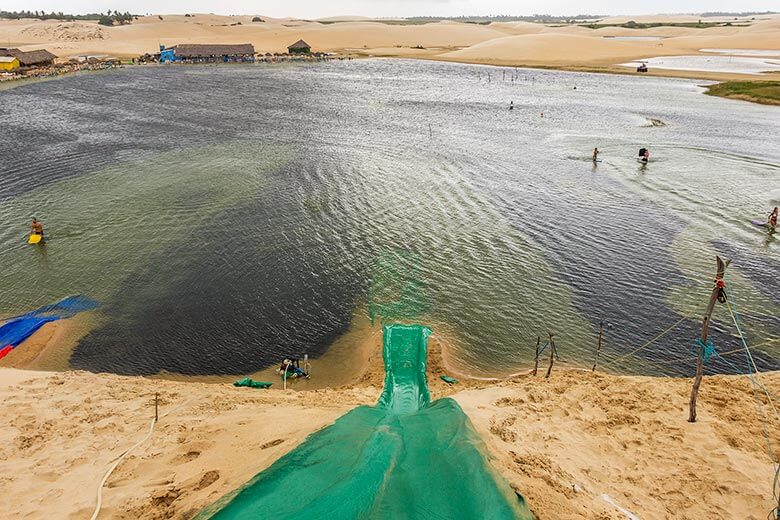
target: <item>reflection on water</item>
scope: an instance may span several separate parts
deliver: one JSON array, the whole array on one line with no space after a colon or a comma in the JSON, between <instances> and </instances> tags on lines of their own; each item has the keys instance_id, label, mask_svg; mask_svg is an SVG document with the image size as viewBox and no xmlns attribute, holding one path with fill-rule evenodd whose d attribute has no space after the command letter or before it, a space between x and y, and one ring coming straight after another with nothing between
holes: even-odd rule
<instances>
[{"instance_id":1,"label":"reflection on water","mask_svg":"<svg viewBox=\"0 0 780 520\"><path fill-rule=\"evenodd\" d=\"M728 279L762 368L777 368L780 273L777 246L749 222L779 203L780 151L765 136L778 134L777 109L702 96L696 82L511 69L393 60L368 60L314 66L142 67L25 86L0 93L1 133L9 151L0 167L0 266L0 315L13 315L73 293L84 294L102 301L100 325L80 341L70 361L73 367L129 373L235 374L255 372L290 354L320 355L351 326L354 309L365 307L376 318L416 320L431 325L449 348L448 357L465 371L485 377L514 372L531 361L537 336L553 332L564 362L590 365L600 319L608 323L604 351L607 367L624 372L689 374L692 344L711 285L715 253L735 258ZM26 246L24 232L32 214L45 222L51 238L44 251ZM738 347L727 313L718 309L712 330L721 352ZM683 317L690 317L656 343L625 359L619 359ZM642 166L634 158L642 145L652 149L651 163ZM716 360L707 370L734 371L727 362ZM600 164L588 160L594 145L602 151Z\"/></svg>"}]
</instances>

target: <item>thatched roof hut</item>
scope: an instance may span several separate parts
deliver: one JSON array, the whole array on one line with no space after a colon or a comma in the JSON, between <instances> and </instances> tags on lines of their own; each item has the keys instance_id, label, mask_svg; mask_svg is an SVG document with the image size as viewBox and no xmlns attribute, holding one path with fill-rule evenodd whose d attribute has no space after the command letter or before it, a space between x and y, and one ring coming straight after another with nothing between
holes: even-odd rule
<instances>
[{"instance_id":1,"label":"thatched roof hut","mask_svg":"<svg viewBox=\"0 0 780 520\"><path fill-rule=\"evenodd\" d=\"M254 55L254 48L252 44L180 44L164 50L173 50L176 57L185 59L198 58L206 58L226 56L249 56Z\"/></svg>"},{"instance_id":2,"label":"thatched roof hut","mask_svg":"<svg viewBox=\"0 0 780 520\"><path fill-rule=\"evenodd\" d=\"M46 50L22 51L17 48L0 48L0 56L9 56L17 58L22 67L51 65L56 57L57 56Z\"/></svg>"},{"instance_id":3,"label":"thatched roof hut","mask_svg":"<svg viewBox=\"0 0 780 520\"><path fill-rule=\"evenodd\" d=\"M307 54L311 53L311 46L303 40L300 40L293 44L288 47L288 52L291 54Z\"/></svg>"}]
</instances>

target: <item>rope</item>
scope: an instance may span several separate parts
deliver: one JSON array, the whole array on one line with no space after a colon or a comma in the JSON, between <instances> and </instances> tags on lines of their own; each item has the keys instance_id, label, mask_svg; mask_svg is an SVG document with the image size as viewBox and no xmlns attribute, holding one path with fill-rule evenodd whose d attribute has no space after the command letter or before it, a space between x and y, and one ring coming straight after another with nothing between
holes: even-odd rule
<instances>
[{"instance_id":1,"label":"rope","mask_svg":"<svg viewBox=\"0 0 780 520\"><path fill-rule=\"evenodd\" d=\"M626 358L632 356L650 345L673 330L683 322L688 319L689 319L694 315L689 315L683 317L670 327L666 329L647 342L641 346L630 352L617 358L613 358L614 361L621 361Z\"/></svg>"},{"instance_id":2,"label":"rope","mask_svg":"<svg viewBox=\"0 0 780 520\"><path fill-rule=\"evenodd\" d=\"M757 376L759 372L749 348L748 347L740 326L729 299L726 300L727 307L737 329L741 341L745 351L749 369L751 364L755 373L755 378L752 372L749 375L752 381L755 379L756 384L763 390L767 398L769 404L775 414L776 418L780 421L780 415L770 395L770 393L766 387Z\"/></svg>"},{"instance_id":3,"label":"rope","mask_svg":"<svg viewBox=\"0 0 780 520\"><path fill-rule=\"evenodd\" d=\"M780 423L780 416L775 406L770 393L766 387L758 377L758 370L749 348L748 347L739 323L738 317L731 305L730 298L725 298L727 307L737 330L746 354L746 359L748 366L748 376L751 381L754 397L762 424L762 433L766 439L767 445L768 453L775 467L772 489L773 500L779 505L772 508L768 514L768 518L775 517L780 518L780 498L778 494L778 484L780 480L780 463L776 459L775 453L772 447L772 442L767 430L767 425L766 416L763 412L762 401L759 396L756 387L760 387L766 396L769 405L775 413L775 417ZM755 374L749 370L752 364Z\"/></svg>"},{"instance_id":4,"label":"rope","mask_svg":"<svg viewBox=\"0 0 780 520\"><path fill-rule=\"evenodd\" d=\"M127 455L150 438L152 434L157 421L156 419L152 419L149 429L146 436L127 450L120 454L105 474L98 487L96 494L97 498L96 507L90 520L96 520L102 507L102 490L105 484L113 472ZM166 413L161 417L165 417L188 404L192 400L188 400Z\"/></svg>"}]
</instances>

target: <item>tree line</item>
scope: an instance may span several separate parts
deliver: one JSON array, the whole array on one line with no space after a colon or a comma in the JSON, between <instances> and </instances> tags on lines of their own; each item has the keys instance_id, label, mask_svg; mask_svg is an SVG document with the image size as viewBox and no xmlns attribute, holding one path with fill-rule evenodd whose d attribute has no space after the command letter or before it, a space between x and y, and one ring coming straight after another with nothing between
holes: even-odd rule
<instances>
[{"instance_id":1,"label":"tree line","mask_svg":"<svg viewBox=\"0 0 780 520\"><path fill-rule=\"evenodd\" d=\"M75 15L71 14L65 14L61 11L48 13L44 11L0 11L0 19L9 19L16 20L25 18L28 19L51 20L74 21L78 20L85 21L98 21L99 24L107 26L120 25L128 24L137 19L139 15L135 15L128 12L123 13L116 10L109 10L105 13L91 13Z\"/></svg>"}]
</instances>

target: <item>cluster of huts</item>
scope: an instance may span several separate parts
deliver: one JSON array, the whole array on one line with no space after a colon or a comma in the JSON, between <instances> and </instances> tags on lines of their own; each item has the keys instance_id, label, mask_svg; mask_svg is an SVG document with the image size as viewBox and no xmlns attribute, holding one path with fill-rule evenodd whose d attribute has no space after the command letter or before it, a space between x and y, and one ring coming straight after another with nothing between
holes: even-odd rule
<instances>
[{"instance_id":1,"label":"cluster of huts","mask_svg":"<svg viewBox=\"0 0 780 520\"><path fill-rule=\"evenodd\" d=\"M46 50L22 51L17 48L0 48L0 72L15 72L18 70L22 70L40 67L47 67L53 65L56 56L50 52Z\"/></svg>"},{"instance_id":2,"label":"cluster of huts","mask_svg":"<svg viewBox=\"0 0 780 520\"><path fill-rule=\"evenodd\" d=\"M83 70L100 70L117 67L121 65L118 59L107 57L81 56L67 60L57 60L57 56L46 50L22 51L16 48L0 48L0 81L8 81L26 78L52 77Z\"/></svg>"},{"instance_id":3,"label":"cluster of huts","mask_svg":"<svg viewBox=\"0 0 780 520\"><path fill-rule=\"evenodd\" d=\"M257 53L252 44L180 44L170 47L161 46L158 54L147 54L139 58L138 62L185 63L243 63L261 61L296 60L327 59L328 55L321 53L312 53L311 46L301 39L288 47L288 53Z\"/></svg>"}]
</instances>

